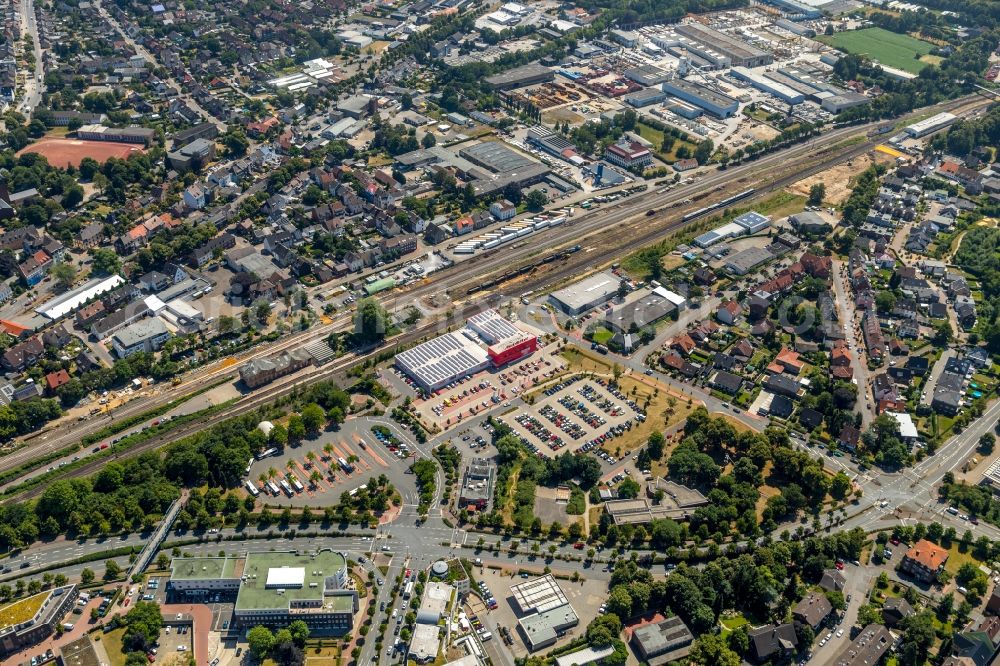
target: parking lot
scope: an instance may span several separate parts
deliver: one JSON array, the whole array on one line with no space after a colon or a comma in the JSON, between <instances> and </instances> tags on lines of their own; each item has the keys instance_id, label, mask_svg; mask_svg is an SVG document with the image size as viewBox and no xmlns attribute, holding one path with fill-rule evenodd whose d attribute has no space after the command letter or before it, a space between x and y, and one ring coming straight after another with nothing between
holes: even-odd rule
<instances>
[{"instance_id":1,"label":"parking lot","mask_svg":"<svg viewBox=\"0 0 1000 666\"><path fill-rule=\"evenodd\" d=\"M189 618L179 622L174 617L164 618L164 624L159 637L159 646L155 649L156 663L175 664L187 663L187 655L191 652L193 645L192 627Z\"/></svg>"},{"instance_id":2,"label":"parking lot","mask_svg":"<svg viewBox=\"0 0 1000 666\"><path fill-rule=\"evenodd\" d=\"M554 353L555 347L550 347L536 353L531 357L498 370L490 369L459 379L427 398L414 400L413 404L423 421L445 428L501 405L505 406L524 391L563 371L566 360ZM413 381L395 367L388 372L395 375L391 383L402 382L412 388Z\"/></svg>"},{"instance_id":3,"label":"parking lot","mask_svg":"<svg viewBox=\"0 0 1000 666\"><path fill-rule=\"evenodd\" d=\"M261 498L269 504L288 505L303 505L314 504L313 500L328 494L337 498L341 493L352 491L380 474L386 474L400 492L412 485L404 475L414 451L414 444L397 427L371 423L366 419L357 419L346 424L338 431L328 431L295 447L286 447L283 452L261 460L256 460L250 465L248 478L259 490Z\"/></svg>"},{"instance_id":4,"label":"parking lot","mask_svg":"<svg viewBox=\"0 0 1000 666\"><path fill-rule=\"evenodd\" d=\"M564 451L590 451L609 462L618 462L600 448L602 444L619 436L645 419L639 407L626 396L608 386L604 379L587 379L582 375L575 375L541 393L535 404L501 417L522 439L533 450L547 456L555 455Z\"/></svg>"}]
</instances>

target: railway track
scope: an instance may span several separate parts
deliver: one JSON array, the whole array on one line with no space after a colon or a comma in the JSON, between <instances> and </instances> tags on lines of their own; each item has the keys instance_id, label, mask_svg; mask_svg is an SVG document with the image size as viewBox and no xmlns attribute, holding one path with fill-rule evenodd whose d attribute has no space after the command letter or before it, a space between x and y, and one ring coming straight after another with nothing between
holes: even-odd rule
<instances>
[{"instance_id":1,"label":"railway track","mask_svg":"<svg viewBox=\"0 0 1000 666\"><path fill-rule=\"evenodd\" d=\"M750 186L755 188L754 194L739 203L749 203L797 181L871 150L882 141L864 134L879 123L832 130L818 138L727 170L710 174L697 183L664 191L649 191L583 215L559 227L537 234L546 242L507 246L459 263L417 285L379 298L383 301L401 299L412 301L445 291L463 307L463 317L477 313L506 296L537 290L598 267L613 257L640 249L699 221L680 219L694 207L671 207L668 214L645 217L645 210L658 209L709 190L711 196L698 198L697 205L702 206ZM442 325L436 320L393 338L386 345L368 353L347 355L304 376L294 378L287 386L278 381L269 385L266 392L244 396L224 415L156 437L128 451L127 455L136 455L159 447L288 394L306 384L333 377L389 347L409 345L438 331ZM462 301L470 286L483 283L488 277L520 265L545 247L548 252L564 251L569 245L586 243L591 252L578 252L537 275L529 274L515 286L501 284L477 295L474 302L466 306ZM241 362L302 345L348 327L353 317L344 313L329 324L320 325L257 350L246 352L236 357ZM210 369L157 399L159 404L178 398L235 370L235 365ZM936 105L935 111L947 110L959 114L984 108L991 100L973 96ZM0 469L7 469L39 453L29 446L0 459ZM96 471L107 461L103 459L73 469L64 476L82 476ZM154 408L158 405L146 400L119 415L128 416ZM861 134L865 141L839 148L837 144ZM811 153L822 156L804 164L794 158ZM35 496L42 491L34 489L12 496L21 499ZM775 162L787 164L795 163L777 171L770 165ZM89 433L76 432L75 439Z\"/></svg>"}]
</instances>

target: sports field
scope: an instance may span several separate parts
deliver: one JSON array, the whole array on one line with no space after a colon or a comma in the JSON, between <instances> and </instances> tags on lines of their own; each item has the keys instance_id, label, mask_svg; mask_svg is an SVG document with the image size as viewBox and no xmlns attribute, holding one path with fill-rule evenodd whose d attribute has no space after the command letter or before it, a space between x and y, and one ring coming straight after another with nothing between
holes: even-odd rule
<instances>
[{"instance_id":1,"label":"sports field","mask_svg":"<svg viewBox=\"0 0 1000 666\"><path fill-rule=\"evenodd\" d=\"M857 30L838 32L831 36L819 35L816 39L849 53L861 55L866 55L884 65L916 74L931 63L917 58L927 56L934 45L909 36L888 31L881 28L874 27Z\"/></svg>"},{"instance_id":2,"label":"sports field","mask_svg":"<svg viewBox=\"0 0 1000 666\"><path fill-rule=\"evenodd\" d=\"M20 150L17 154L28 153L36 153L45 157L51 166L64 168L70 165L77 167L84 157L90 157L101 164L110 158L115 157L124 159L137 152L143 152L144 148L136 144L112 142L93 141L59 138L44 138Z\"/></svg>"}]
</instances>

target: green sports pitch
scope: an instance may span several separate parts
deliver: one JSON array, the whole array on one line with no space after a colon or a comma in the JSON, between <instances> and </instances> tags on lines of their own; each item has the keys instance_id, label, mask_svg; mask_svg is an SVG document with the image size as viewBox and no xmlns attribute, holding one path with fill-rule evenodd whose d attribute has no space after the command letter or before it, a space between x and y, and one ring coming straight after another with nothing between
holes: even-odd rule
<instances>
[{"instance_id":1,"label":"green sports pitch","mask_svg":"<svg viewBox=\"0 0 1000 666\"><path fill-rule=\"evenodd\" d=\"M886 66L906 71L915 74L931 64L927 59L917 59L927 56L933 48L933 44L902 34L894 33L881 28L867 28L858 30L839 32L831 36L821 35L816 38L834 47L852 54L865 55Z\"/></svg>"}]
</instances>

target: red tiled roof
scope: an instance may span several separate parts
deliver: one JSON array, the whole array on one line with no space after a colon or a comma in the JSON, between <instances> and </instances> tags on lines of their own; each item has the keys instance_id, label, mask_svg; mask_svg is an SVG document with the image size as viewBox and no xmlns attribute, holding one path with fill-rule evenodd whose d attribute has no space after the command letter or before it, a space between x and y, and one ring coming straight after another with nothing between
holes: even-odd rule
<instances>
[{"instance_id":1,"label":"red tiled roof","mask_svg":"<svg viewBox=\"0 0 1000 666\"><path fill-rule=\"evenodd\" d=\"M934 571L946 562L949 556L949 552L945 549L925 539L919 541L906 552L905 558L914 561L928 569Z\"/></svg>"}]
</instances>

